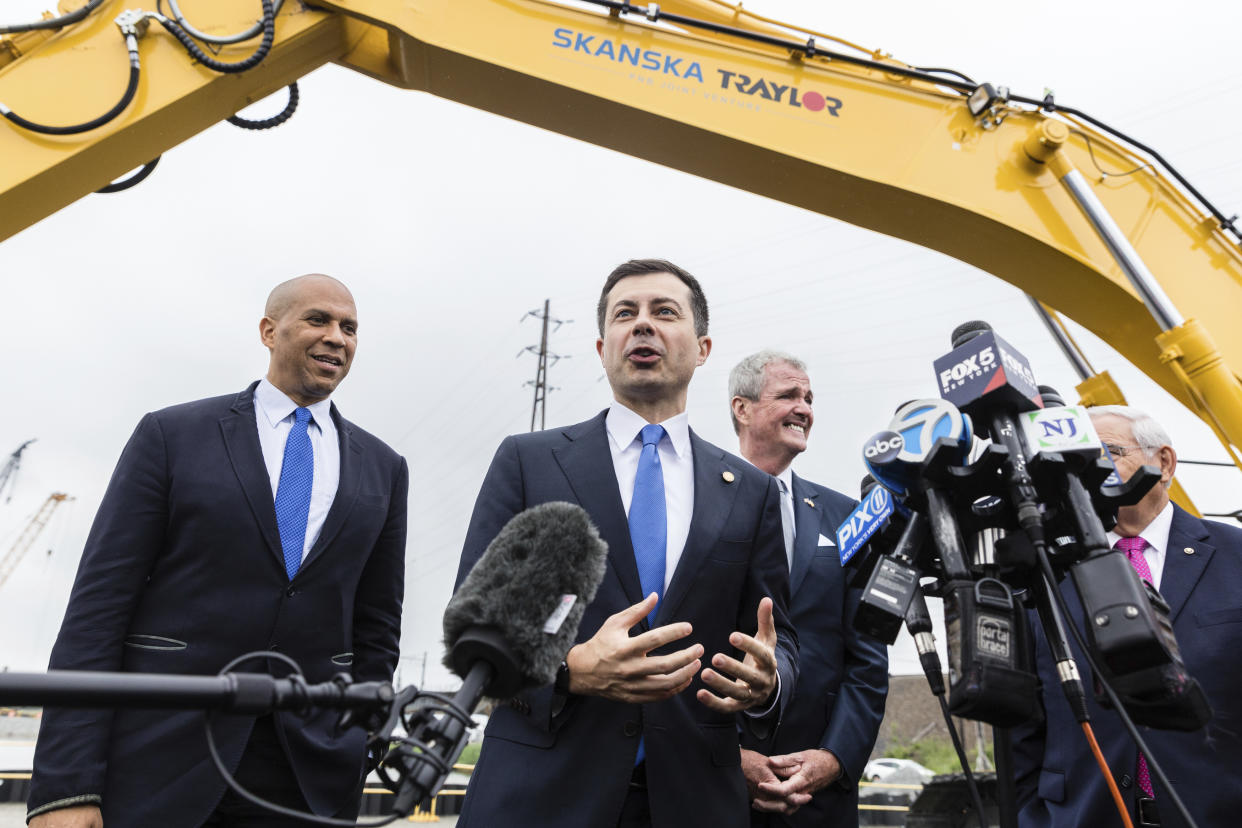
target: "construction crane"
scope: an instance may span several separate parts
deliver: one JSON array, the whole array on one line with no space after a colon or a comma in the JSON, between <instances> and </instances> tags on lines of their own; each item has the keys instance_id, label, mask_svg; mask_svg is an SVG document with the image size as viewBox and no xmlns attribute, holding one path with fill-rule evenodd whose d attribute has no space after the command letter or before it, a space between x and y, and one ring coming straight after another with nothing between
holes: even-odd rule
<instances>
[{"instance_id":1,"label":"construction crane","mask_svg":"<svg viewBox=\"0 0 1242 828\"><path fill-rule=\"evenodd\" d=\"M20 445L10 456L3 467L0 470L0 493L3 493L10 480L13 479L20 465L21 456L23 452L36 438L31 438ZM5 502L11 501L12 493L12 486Z\"/></svg>"},{"instance_id":2,"label":"construction crane","mask_svg":"<svg viewBox=\"0 0 1242 828\"><path fill-rule=\"evenodd\" d=\"M63 502L75 499L66 494L53 492L44 502L22 531L13 545L0 562L0 587L2 587L27 551L45 527L57 507Z\"/></svg>"}]
</instances>

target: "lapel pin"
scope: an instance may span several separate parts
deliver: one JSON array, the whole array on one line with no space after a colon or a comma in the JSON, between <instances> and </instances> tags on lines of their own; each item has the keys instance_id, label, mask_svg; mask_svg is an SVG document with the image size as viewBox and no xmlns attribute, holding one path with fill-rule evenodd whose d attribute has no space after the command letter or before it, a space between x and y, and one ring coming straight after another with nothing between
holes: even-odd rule
<instances>
[{"instance_id":1,"label":"lapel pin","mask_svg":"<svg viewBox=\"0 0 1242 828\"><path fill-rule=\"evenodd\" d=\"M725 470L722 474L722 478L725 483L730 483L734 482L735 478L734 472Z\"/></svg>"},{"instance_id":2,"label":"lapel pin","mask_svg":"<svg viewBox=\"0 0 1242 828\"><path fill-rule=\"evenodd\" d=\"M1182 550L1185 554L1190 555L1194 554L1194 550L1195 551L1193 547L1186 547Z\"/></svg>"},{"instance_id":3,"label":"lapel pin","mask_svg":"<svg viewBox=\"0 0 1242 828\"><path fill-rule=\"evenodd\" d=\"M813 508L815 507L815 503L809 498L803 498L803 502L810 507Z\"/></svg>"}]
</instances>

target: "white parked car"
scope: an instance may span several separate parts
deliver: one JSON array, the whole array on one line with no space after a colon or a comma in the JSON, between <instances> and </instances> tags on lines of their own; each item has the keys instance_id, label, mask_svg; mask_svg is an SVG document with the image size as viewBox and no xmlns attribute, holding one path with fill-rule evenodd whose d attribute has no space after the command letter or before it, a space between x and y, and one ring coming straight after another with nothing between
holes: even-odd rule
<instances>
[{"instance_id":1,"label":"white parked car","mask_svg":"<svg viewBox=\"0 0 1242 828\"><path fill-rule=\"evenodd\" d=\"M926 784L936 775L933 771L912 760L885 757L869 761L864 768L864 781L879 782Z\"/></svg>"}]
</instances>

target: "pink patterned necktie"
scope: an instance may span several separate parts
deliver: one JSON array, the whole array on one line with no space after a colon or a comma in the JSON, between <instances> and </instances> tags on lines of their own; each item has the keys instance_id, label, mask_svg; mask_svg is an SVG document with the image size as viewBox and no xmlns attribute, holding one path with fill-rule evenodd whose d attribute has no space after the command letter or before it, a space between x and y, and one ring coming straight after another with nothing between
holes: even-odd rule
<instances>
[{"instance_id":1,"label":"pink patterned necktie","mask_svg":"<svg viewBox=\"0 0 1242 828\"><path fill-rule=\"evenodd\" d=\"M1125 553L1131 565L1139 576L1145 581L1152 582L1152 572L1142 552L1148 544L1142 537L1123 537L1118 540L1116 547ZM1147 764L1144 756L1139 752L1136 769L1136 775L1138 786L1146 796L1154 798L1154 793Z\"/></svg>"}]
</instances>

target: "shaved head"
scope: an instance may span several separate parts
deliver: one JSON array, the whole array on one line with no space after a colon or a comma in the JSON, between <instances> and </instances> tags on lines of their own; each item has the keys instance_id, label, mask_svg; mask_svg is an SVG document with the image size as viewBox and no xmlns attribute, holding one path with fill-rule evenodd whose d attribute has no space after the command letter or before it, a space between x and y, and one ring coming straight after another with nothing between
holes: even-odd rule
<instances>
[{"instance_id":1,"label":"shaved head","mask_svg":"<svg viewBox=\"0 0 1242 828\"><path fill-rule=\"evenodd\" d=\"M270 293L265 305L264 316L273 320L278 320L287 313L294 303L301 290L311 284L331 283L337 286L353 299L346 286L338 280L328 275L315 273L302 275L278 284Z\"/></svg>"},{"instance_id":2,"label":"shaved head","mask_svg":"<svg viewBox=\"0 0 1242 828\"><path fill-rule=\"evenodd\" d=\"M337 279L321 274L306 274L279 284L271 291L258 327L261 340L270 352L268 380L300 406L306 406L327 398L349 371L357 343L358 318L354 300L348 288Z\"/></svg>"}]
</instances>

